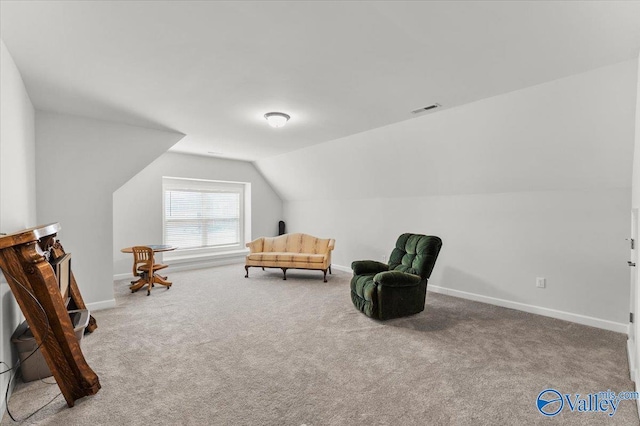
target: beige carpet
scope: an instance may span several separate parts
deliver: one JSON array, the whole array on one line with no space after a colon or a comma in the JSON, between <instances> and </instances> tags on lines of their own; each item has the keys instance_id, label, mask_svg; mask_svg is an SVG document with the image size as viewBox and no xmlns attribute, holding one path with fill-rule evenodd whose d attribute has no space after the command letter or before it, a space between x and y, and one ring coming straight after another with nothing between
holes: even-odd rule
<instances>
[{"instance_id":1,"label":"beige carpet","mask_svg":"<svg viewBox=\"0 0 640 426\"><path fill-rule=\"evenodd\" d=\"M576 424L639 424L634 401L622 401L613 419L601 413L562 412L550 421L536 410L536 397L545 388L554 388L563 393L590 393L609 390L631 392L624 335L429 292L426 310L417 316L380 323L363 316L350 303L348 273L336 272L323 284L321 272L290 271L286 282L278 271L253 268L249 279L245 279L242 264L215 268L169 274L174 285L170 290L155 288L149 298L143 290L131 295L124 280L114 283L118 307L94 313L100 327L82 343L86 359L99 376L103 389L96 395L79 400L71 410L60 396L24 424L57 425L387 425ZM57 386L34 382L18 385L8 405L16 416L23 417L50 400L58 391ZM12 424L5 414L2 424Z\"/></svg>"}]
</instances>

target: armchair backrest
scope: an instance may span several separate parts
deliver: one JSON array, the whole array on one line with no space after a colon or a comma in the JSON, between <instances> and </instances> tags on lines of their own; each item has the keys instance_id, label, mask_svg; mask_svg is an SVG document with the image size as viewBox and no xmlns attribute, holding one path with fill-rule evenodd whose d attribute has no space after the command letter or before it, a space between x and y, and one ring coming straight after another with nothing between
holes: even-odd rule
<instances>
[{"instance_id":1,"label":"armchair backrest","mask_svg":"<svg viewBox=\"0 0 640 426\"><path fill-rule=\"evenodd\" d=\"M429 236L418 234L405 233L399 237L389 259L389 270L394 270L418 275L423 279L429 279L442 245L441 239L436 236Z\"/></svg>"}]
</instances>

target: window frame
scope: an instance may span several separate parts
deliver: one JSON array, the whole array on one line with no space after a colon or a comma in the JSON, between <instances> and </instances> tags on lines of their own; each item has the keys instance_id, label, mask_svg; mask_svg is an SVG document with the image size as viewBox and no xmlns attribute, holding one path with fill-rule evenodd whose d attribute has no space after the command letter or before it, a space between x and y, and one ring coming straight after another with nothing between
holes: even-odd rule
<instances>
[{"instance_id":1,"label":"window frame","mask_svg":"<svg viewBox=\"0 0 640 426\"><path fill-rule=\"evenodd\" d=\"M250 234L250 182L238 182L162 176L162 236L163 244L167 244L166 191L177 190L199 192L228 193L239 193L239 240L237 244L230 244L210 247L182 248L178 246L176 250L163 253L163 259L168 260L190 259L243 252L247 251L245 245Z\"/></svg>"}]
</instances>

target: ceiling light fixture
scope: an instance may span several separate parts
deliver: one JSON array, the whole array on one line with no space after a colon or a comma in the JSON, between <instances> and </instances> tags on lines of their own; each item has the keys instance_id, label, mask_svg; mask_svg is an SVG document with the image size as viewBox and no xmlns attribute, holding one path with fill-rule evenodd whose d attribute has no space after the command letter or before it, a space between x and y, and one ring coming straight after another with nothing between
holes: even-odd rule
<instances>
[{"instance_id":1,"label":"ceiling light fixture","mask_svg":"<svg viewBox=\"0 0 640 426\"><path fill-rule=\"evenodd\" d=\"M291 117L287 114L279 112L270 112L263 115L269 124L271 126L275 128L279 128L284 126Z\"/></svg>"}]
</instances>

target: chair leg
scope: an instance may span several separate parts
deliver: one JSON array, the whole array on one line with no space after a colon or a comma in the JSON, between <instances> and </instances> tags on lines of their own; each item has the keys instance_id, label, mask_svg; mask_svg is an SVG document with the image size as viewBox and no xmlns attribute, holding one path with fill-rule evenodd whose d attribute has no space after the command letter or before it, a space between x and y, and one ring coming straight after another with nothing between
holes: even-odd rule
<instances>
[{"instance_id":1,"label":"chair leg","mask_svg":"<svg viewBox=\"0 0 640 426\"><path fill-rule=\"evenodd\" d=\"M325 269L323 270L324 276L324 281L326 284L327 280L326 276L327 274L327 269Z\"/></svg>"},{"instance_id":2,"label":"chair leg","mask_svg":"<svg viewBox=\"0 0 640 426\"><path fill-rule=\"evenodd\" d=\"M172 285L172 282L167 281L164 277L160 276L161 275L154 274L153 278L152 283L155 283L168 287Z\"/></svg>"},{"instance_id":3,"label":"chair leg","mask_svg":"<svg viewBox=\"0 0 640 426\"><path fill-rule=\"evenodd\" d=\"M329 274L332 274L331 265L329 265L328 271L329 269Z\"/></svg>"},{"instance_id":4,"label":"chair leg","mask_svg":"<svg viewBox=\"0 0 640 426\"><path fill-rule=\"evenodd\" d=\"M245 265L246 275L245 273L245 278L248 278L249 274L248 276L249 266L247 265Z\"/></svg>"},{"instance_id":5,"label":"chair leg","mask_svg":"<svg viewBox=\"0 0 640 426\"><path fill-rule=\"evenodd\" d=\"M131 286L129 287L132 293L134 293L145 286L149 281L148 274L144 273L141 277L141 278L134 282L133 282Z\"/></svg>"},{"instance_id":6,"label":"chair leg","mask_svg":"<svg viewBox=\"0 0 640 426\"><path fill-rule=\"evenodd\" d=\"M286 278L286 274L287 268L281 268L283 272L284 278L283 276L283 280L284 280L288 279Z\"/></svg>"}]
</instances>

